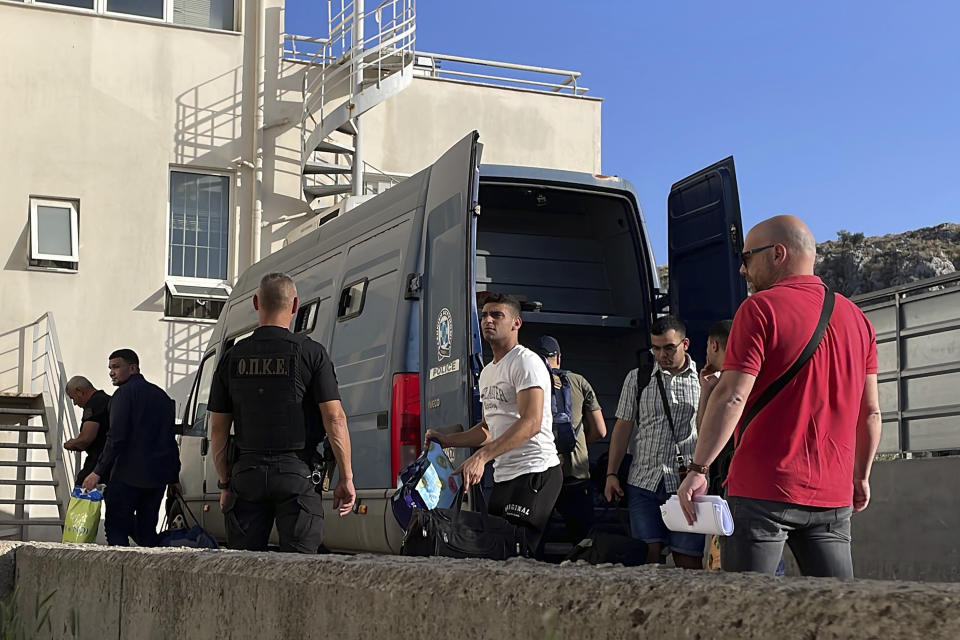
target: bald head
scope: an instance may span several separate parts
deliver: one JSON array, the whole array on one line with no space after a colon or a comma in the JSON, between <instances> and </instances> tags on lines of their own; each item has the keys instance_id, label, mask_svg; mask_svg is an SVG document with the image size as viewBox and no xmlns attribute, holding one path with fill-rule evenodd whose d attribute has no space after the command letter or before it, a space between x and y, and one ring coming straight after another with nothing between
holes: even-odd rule
<instances>
[{"instance_id":1,"label":"bald head","mask_svg":"<svg viewBox=\"0 0 960 640\"><path fill-rule=\"evenodd\" d=\"M816 254L816 245L813 234L802 220L793 215L781 215L770 218L759 223L752 228L748 235L765 245L780 243L787 247L790 252L799 256L809 256L812 260Z\"/></svg>"},{"instance_id":2,"label":"bald head","mask_svg":"<svg viewBox=\"0 0 960 640\"><path fill-rule=\"evenodd\" d=\"M782 215L770 218L759 223L750 230L745 239L743 265L740 270L754 291L764 290L786 277L802 275L813 275L816 256L816 244L812 233L803 221L794 216Z\"/></svg>"},{"instance_id":3,"label":"bald head","mask_svg":"<svg viewBox=\"0 0 960 640\"><path fill-rule=\"evenodd\" d=\"M92 384L86 377L77 375L79 376L74 376L68 380L65 390L69 394L80 391L81 392L95 389Z\"/></svg>"},{"instance_id":4,"label":"bald head","mask_svg":"<svg viewBox=\"0 0 960 640\"><path fill-rule=\"evenodd\" d=\"M291 312L294 300L297 296L297 290L291 278L283 272L266 274L261 280L258 288L257 295L260 310L267 314L273 314L285 312Z\"/></svg>"}]
</instances>

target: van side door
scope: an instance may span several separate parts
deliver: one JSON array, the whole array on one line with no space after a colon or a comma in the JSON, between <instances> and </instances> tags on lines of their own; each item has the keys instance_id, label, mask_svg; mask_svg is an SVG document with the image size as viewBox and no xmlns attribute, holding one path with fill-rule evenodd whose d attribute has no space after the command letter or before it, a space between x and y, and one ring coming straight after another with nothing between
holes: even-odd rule
<instances>
[{"instance_id":1,"label":"van side door","mask_svg":"<svg viewBox=\"0 0 960 640\"><path fill-rule=\"evenodd\" d=\"M674 184L668 198L668 248L670 312L685 322L691 342L690 353L699 366L704 365L708 330L714 322L732 318L747 294L745 278L739 273L743 234L734 162L731 156Z\"/></svg>"},{"instance_id":2,"label":"van side door","mask_svg":"<svg viewBox=\"0 0 960 640\"><path fill-rule=\"evenodd\" d=\"M469 429L479 417L472 415L480 345L475 292L476 219L479 214L478 192L480 159L482 147L478 142L478 133L473 131L443 155L432 167L426 197L422 252L422 275L420 348L421 404L421 435L428 427L452 432Z\"/></svg>"}]
</instances>

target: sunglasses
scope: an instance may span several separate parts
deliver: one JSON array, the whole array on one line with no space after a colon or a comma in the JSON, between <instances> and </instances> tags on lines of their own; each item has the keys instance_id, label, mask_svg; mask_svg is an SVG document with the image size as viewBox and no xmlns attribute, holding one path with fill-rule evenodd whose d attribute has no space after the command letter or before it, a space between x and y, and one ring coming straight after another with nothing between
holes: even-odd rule
<instances>
[{"instance_id":1,"label":"sunglasses","mask_svg":"<svg viewBox=\"0 0 960 640\"><path fill-rule=\"evenodd\" d=\"M753 249L744 251L740 254L742 264L745 268L747 265L749 256L766 250L772 248L776 246L775 244L767 245Z\"/></svg>"}]
</instances>

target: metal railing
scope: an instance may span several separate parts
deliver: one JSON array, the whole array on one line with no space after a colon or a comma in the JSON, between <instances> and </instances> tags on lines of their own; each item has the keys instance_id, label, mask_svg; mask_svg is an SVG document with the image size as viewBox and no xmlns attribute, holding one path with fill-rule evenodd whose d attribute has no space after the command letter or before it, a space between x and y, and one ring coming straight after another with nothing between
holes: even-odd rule
<instances>
[{"instance_id":1,"label":"metal railing","mask_svg":"<svg viewBox=\"0 0 960 640\"><path fill-rule=\"evenodd\" d=\"M474 58L417 51L415 55L415 74L419 76L476 83L542 92L566 94L578 96L584 95L590 90L578 84L581 73L576 71L537 66L510 63Z\"/></svg>"},{"instance_id":2,"label":"metal railing","mask_svg":"<svg viewBox=\"0 0 960 640\"><path fill-rule=\"evenodd\" d=\"M326 152L315 152L316 144L375 104L376 98L362 99L365 90L375 87L378 91L385 79L405 70L409 80L415 36L415 0L384 0L368 11L362 2L358 3L353 0L328 0L328 38L318 38L290 35L284 36L284 58L289 61L304 62L307 66L302 78L301 143L301 157L304 163L322 160ZM344 174L335 173L331 175L313 174L304 176L304 186L352 184ZM334 156L334 165L342 165L342 160L347 160L355 179L359 171L356 162L361 150L356 148L352 153ZM372 30L364 32L368 22Z\"/></svg>"},{"instance_id":3,"label":"metal railing","mask_svg":"<svg viewBox=\"0 0 960 640\"><path fill-rule=\"evenodd\" d=\"M53 477L57 480L56 495L60 504L61 514L65 512L76 474L79 469L80 453L68 454L63 448L63 443L79 434L77 418L73 404L66 392L67 377L60 349L53 313L47 312L31 323L0 334L0 392L12 394L34 394L42 396L48 430L46 436L50 447L48 460L56 465L53 470Z\"/></svg>"},{"instance_id":4,"label":"metal railing","mask_svg":"<svg viewBox=\"0 0 960 640\"><path fill-rule=\"evenodd\" d=\"M580 96L586 95L590 89L579 84L581 73L577 71L530 65L509 63L483 59L415 51L414 56L414 70L416 76L433 78L541 92ZM335 60L324 46L330 43L330 39L285 34L283 54L285 60L313 65L331 64Z\"/></svg>"},{"instance_id":5,"label":"metal railing","mask_svg":"<svg viewBox=\"0 0 960 640\"><path fill-rule=\"evenodd\" d=\"M302 118L305 124L309 119L315 127L320 125L331 106L338 106L340 97L350 99L364 87L354 87L357 77L364 77L364 83L377 84L412 54L415 38L415 0L385 0L372 9L356 17L354 0L340 0L339 3L328 2L328 38L321 43L319 38L310 43L318 48L306 62L320 66L320 72L311 79L309 73L304 74L302 90L303 98ZM378 27L372 36L364 37L358 51L353 42L353 26L355 21L374 22ZM302 50L307 41L301 39L290 41L292 50L298 41ZM304 132L304 142L308 135Z\"/></svg>"}]
</instances>

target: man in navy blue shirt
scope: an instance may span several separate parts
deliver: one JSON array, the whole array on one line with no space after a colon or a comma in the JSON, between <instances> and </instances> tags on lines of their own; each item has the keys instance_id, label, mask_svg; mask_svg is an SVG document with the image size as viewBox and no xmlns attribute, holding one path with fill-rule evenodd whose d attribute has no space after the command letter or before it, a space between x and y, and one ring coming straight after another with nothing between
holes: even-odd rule
<instances>
[{"instance_id":1,"label":"man in navy blue shirt","mask_svg":"<svg viewBox=\"0 0 960 640\"><path fill-rule=\"evenodd\" d=\"M130 349L121 349L109 354L109 374L114 385L118 387L110 402L110 428L105 445L94 470L84 480L83 487L89 490L94 488L103 475L111 474L105 497L109 505L105 521L105 533L109 545L127 546L130 534L139 546L156 546L158 536L156 529L165 487L177 484L180 470L179 453L174 431L175 413L174 401L159 387L146 381L140 373L138 355Z\"/></svg>"}]
</instances>

